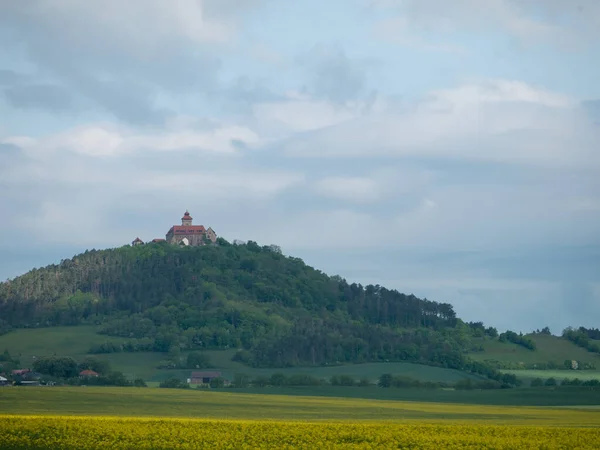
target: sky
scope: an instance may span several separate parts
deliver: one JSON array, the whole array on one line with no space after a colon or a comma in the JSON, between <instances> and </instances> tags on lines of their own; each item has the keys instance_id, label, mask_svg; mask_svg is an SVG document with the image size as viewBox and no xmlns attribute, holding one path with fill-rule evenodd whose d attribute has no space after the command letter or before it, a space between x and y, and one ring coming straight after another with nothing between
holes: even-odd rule
<instances>
[{"instance_id":1,"label":"sky","mask_svg":"<svg viewBox=\"0 0 600 450\"><path fill-rule=\"evenodd\" d=\"M596 0L450 0L340 0L291 2L282 0L87 0L0 1L0 279L5 280L87 250L127 245L137 236L145 240L163 236L188 208L196 223L211 226L221 237L280 245L284 251L329 274L339 274L350 282L379 285L452 305L462 319L524 332L548 326L556 335L568 326L600 327L600 57L600 3Z\"/></svg>"}]
</instances>

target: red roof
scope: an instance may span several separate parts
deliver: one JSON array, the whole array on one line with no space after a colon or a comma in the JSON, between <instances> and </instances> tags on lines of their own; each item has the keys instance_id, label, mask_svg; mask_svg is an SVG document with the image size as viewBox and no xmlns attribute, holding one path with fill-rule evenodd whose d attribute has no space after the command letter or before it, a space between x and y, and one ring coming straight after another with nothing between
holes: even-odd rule
<instances>
[{"instance_id":1,"label":"red roof","mask_svg":"<svg viewBox=\"0 0 600 450\"><path fill-rule=\"evenodd\" d=\"M191 378L216 378L221 376L221 372L213 371L209 371L205 372L192 372L191 374Z\"/></svg>"},{"instance_id":2,"label":"red roof","mask_svg":"<svg viewBox=\"0 0 600 450\"><path fill-rule=\"evenodd\" d=\"M10 372L14 375L22 375L27 373L30 372L30 369L15 369L17 370L13 370Z\"/></svg>"},{"instance_id":3,"label":"red roof","mask_svg":"<svg viewBox=\"0 0 600 450\"><path fill-rule=\"evenodd\" d=\"M138 237L136 237L136 239L132 242L144 242Z\"/></svg>"},{"instance_id":4,"label":"red roof","mask_svg":"<svg viewBox=\"0 0 600 450\"><path fill-rule=\"evenodd\" d=\"M151 241L153 242L162 242L166 240L164 239L160 238L156 238Z\"/></svg>"},{"instance_id":5,"label":"red roof","mask_svg":"<svg viewBox=\"0 0 600 450\"><path fill-rule=\"evenodd\" d=\"M180 234L196 234L205 233L206 230L204 226L202 225L185 226L181 225L174 225L169 231L169 233Z\"/></svg>"},{"instance_id":6,"label":"red roof","mask_svg":"<svg viewBox=\"0 0 600 450\"><path fill-rule=\"evenodd\" d=\"M182 220L192 220L192 218L187 210L184 214L184 217L183 215Z\"/></svg>"},{"instance_id":7,"label":"red roof","mask_svg":"<svg viewBox=\"0 0 600 450\"><path fill-rule=\"evenodd\" d=\"M98 376L98 373L92 370L82 370L79 375L82 376Z\"/></svg>"}]
</instances>

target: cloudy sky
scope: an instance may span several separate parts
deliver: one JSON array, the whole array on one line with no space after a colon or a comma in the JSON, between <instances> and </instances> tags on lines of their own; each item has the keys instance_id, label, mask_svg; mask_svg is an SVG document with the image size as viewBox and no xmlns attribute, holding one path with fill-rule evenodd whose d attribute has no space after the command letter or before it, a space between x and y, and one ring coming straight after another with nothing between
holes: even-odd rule
<instances>
[{"instance_id":1,"label":"cloudy sky","mask_svg":"<svg viewBox=\"0 0 600 450\"><path fill-rule=\"evenodd\" d=\"M198 224L211 225L222 237L280 244L286 254L301 257L309 264L352 281L379 284L433 300L452 303L461 317L499 327L525 331L548 325L557 334L567 325L600 326L600 62L597 45L600 40L600 3L596 0L327 0L294 2L282 0L87 0L0 0L0 279L5 279L93 248L117 247L133 240L160 237L189 209Z\"/></svg>"}]
</instances>

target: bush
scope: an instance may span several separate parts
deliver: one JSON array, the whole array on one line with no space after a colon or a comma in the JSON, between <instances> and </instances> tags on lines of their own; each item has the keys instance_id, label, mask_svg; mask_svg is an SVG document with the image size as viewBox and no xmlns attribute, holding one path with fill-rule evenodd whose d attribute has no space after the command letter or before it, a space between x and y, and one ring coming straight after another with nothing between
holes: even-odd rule
<instances>
[{"instance_id":1,"label":"bush","mask_svg":"<svg viewBox=\"0 0 600 450\"><path fill-rule=\"evenodd\" d=\"M543 386L543 380L540 378L535 378L531 380L530 385L532 387L539 387Z\"/></svg>"},{"instance_id":2,"label":"bush","mask_svg":"<svg viewBox=\"0 0 600 450\"><path fill-rule=\"evenodd\" d=\"M173 377L171 377L161 382L159 385L160 388L173 388L186 389L190 387L189 384L178 379Z\"/></svg>"},{"instance_id":3,"label":"bush","mask_svg":"<svg viewBox=\"0 0 600 450\"><path fill-rule=\"evenodd\" d=\"M269 377L263 376L258 376L252 381L252 385L256 387L265 387L269 384L270 380Z\"/></svg>"},{"instance_id":4,"label":"bush","mask_svg":"<svg viewBox=\"0 0 600 450\"><path fill-rule=\"evenodd\" d=\"M140 378L136 378L133 383L133 386L138 387L147 387L147 385L144 380Z\"/></svg>"},{"instance_id":5,"label":"bush","mask_svg":"<svg viewBox=\"0 0 600 450\"><path fill-rule=\"evenodd\" d=\"M331 385L338 386L353 386L356 384L354 378L351 377L347 375L336 375L331 377L330 381Z\"/></svg>"},{"instance_id":6,"label":"bush","mask_svg":"<svg viewBox=\"0 0 600 450\"><path fill-rule=\"evenodd\" d=\"M211 388L220 388L224 387L225 383L225 382L224 378L220 377L216 377L216 378L211 379L209 384Z\"/></svg>"}]
</instances>

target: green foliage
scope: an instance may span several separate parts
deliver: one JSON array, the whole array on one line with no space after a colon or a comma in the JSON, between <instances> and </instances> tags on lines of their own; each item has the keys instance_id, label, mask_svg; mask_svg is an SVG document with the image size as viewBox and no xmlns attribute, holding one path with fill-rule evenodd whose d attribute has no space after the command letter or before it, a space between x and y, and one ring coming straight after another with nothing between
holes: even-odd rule
<instances>
[{"instance_id":1,"label":"green foliage","mask_svg":"<svg viewBox=\"0 0 600 450\"><path fill-rule=\"evenodd\" d=\"M232 245L221 239L218 246L183 247L153 244L99 251L93 250L0 284L0 315L13 325L25 327L85 323L101 323L100 334L128 338L123 344L112 341L93 345L88 351L93 354L121 352L190 350L239 348L238 360L255 367L283 367L341 362L391 361L414 361L459 369L464 363L462 352L467 336L454 328L458 321L451 305L422 299L378 286L350 284L340 277L331 277L306 265L301 259L283 256L278 246L260 246L255 242Z\"/></svg>"},{"instance_id":2,"label":"green foliage","mask_svg":"<svg viewBox=\"0 0 600 450\"><path fill-rule=\"evenodd\" d=\"M78 371L87 370L91 370L96 372L99 374L106 374L110 372L110 366L109 362L104 360L100 360L94 357L85 357L78 365Z\"/></svg>"},{"instance_id":3,"label":"green foliage","mask_svg":"<svg viewBox=\"0 0 600 450\"><path fill-rule=\"evenodd\" d=\"M236 373L231 384L232 388L245 388L249 387L250 383L250 377L246 374L240 373Z\"/></svg>"},{"instance_id":4,"label":"green foliage","mask_svg":"<svg viewBox=\"0 0 600 450\"><path fill-rule=\"evenodd\" d=\"M542 379L538 377L531 380L530 385L532 387L539 387L543 386L544 383Z\"/></svg>"},{"instance_id":5,"label":"green foliage","mask_svg":"<svg viewBox=\"0 0 600 450\"><path fill-rule=\"evenodd\" d=\"M509 330L505 332L500 334L498 338L500 342L511 342L515 344L519 345L530 350L536 350L536 346L535 342L531 339L527 337Z\"/></svg>"},{"instance_id":6,"label":"green foliage","mask_svg":"<svg viewBox=\"0 0 600 450\"><path fill-rule=\"evenodd\" d=\"M169 388L184 389L188 389L190 388L189 384L185 382L174 377L171 377L161 382L159 385L160 388Z\"/></svg>"},{"instance_id":7,"label":"green foliage","mask_svg":"<svg viewBox=\"0 0 600 450\"><path fill-rule=\"evenodd\" d=\"M575 330L571 328L568 328L563 331L563 337L574 343L578 346L583 348L593 353L600 353L600 344L593 341L600 339L600 330L596 329L587 329L583 327L578 328L580 329Z\"/></svg>"},{"instance_id":8,"label":"green foliage","mask_svg":"<svg viewBox=\"0 0 600 450\"><path fill-rule=\"evenodd\" d=\"M136 387L147 387L147 386L146 382L142 379L140 378L136 378L133 382L133 386Z\"/></svg>"},{"instance_id":9,"label":"green foliage","mask_svg":"<svg viewBox=\"0 0 600 450\"><path fill-rule=\"evenodd\" d=\"M330 378L330 381L331 385L338 386L354 386L357 384L354 378L350 376L346 375L335 375Z\"/></svg>"},{"instance_id":10,"label":"green foliage","mask_svg":"<svg viewBox=\"0 0 600 450\"><path fill-rule=\"evenodd\" d=\"M190 352L187 356L186 364L187 362L186 368L193 369L203 369L211 367L210 358L206 354L199 352Z\"/></svg>"},{"instance_id":11,"label":"green foliage","mask_svg":"<svg viewBox=\"0 0 600 450\"><path fill-rule=\"evenodd\" d=\"M44 357L36 360L33 364L33 370L42 374L58 378L64 378L64 379L76 377L79 373L78 365L74 359L69 357Z\"/></svg>"},{"instance_id":12,"label":"green foliage","mask_svg":"<svg viewBox=\"0 0 600 450\"><path fill-rule=\"evenodd\" d=\"M225 379L222 377L217 377L212 379L211 379L209 384L211 388L220 388L224 387L225 383Z\"/></svg>"}]
</instances>

